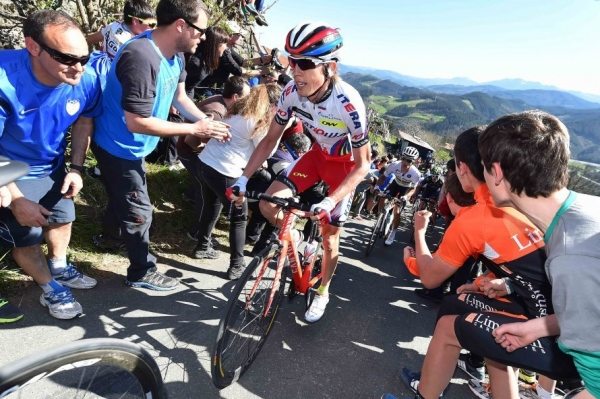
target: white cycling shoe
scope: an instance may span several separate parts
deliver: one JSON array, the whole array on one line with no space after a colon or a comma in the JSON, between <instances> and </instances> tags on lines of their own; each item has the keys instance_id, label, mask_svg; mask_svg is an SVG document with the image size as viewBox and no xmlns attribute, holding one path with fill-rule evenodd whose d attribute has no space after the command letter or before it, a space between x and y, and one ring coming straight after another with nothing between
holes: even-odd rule
<instances>
[{"instance_id":1,"label":"white cycling shoe","mask_svg":"<svg viewBox=\"0 0 600 399\"><path fill-rule=\"evenodd\" d=\"M396 229L392 229L388 235L386 239L384 244L387 246L389 246L393 244L395 239L396 231Z\"/></svg>"},{"instance_id":2,"label":"white cycling shoe","mask_svg":"<svg viewBox=\"0 0 600 399\"><path fill-rule=\"evenodd\" d=\"M311 303L305 314L305 320L310 323L314 323L320 320L324 314L327 305L329 301L329 295L320 295L315 293Z\"/></svg>"}]
</instances>

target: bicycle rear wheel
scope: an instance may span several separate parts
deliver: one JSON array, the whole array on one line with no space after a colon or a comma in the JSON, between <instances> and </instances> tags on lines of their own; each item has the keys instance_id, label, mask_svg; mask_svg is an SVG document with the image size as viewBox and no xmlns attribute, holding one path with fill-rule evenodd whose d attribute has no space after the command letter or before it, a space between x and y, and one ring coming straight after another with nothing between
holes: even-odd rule
<instances>
[{"instance_id":1,"label":"bicycle rear wheel","mask_svg":"<svg viewBox=\"0 0 600 399\"><path fill-rule=\"evenodd\" d=\"M263 257L255 257L239 280L228 303L225 317L221 320L212 356L211 369L212 379L215 386L220 389L227 387L239 379L256 358L263 346L276 318L278 310L283 300L288 267L284 268L281 276L277 276L276 265L280 250L272 250Z\"/></svg>"},{"instance_id":2,"label":"bicycle rear wheel","mask_svg":"<svg viewBox=\"0 0 600 399\"><path fill-rule=\"evenodd\" d=\"M0 370L0 398L156 398L161 399L167 397L160 371L152 355L135 343L113 338L97 338L73 342L51 351L33 355L3 367Z\"/></svg>"}]
</instances>

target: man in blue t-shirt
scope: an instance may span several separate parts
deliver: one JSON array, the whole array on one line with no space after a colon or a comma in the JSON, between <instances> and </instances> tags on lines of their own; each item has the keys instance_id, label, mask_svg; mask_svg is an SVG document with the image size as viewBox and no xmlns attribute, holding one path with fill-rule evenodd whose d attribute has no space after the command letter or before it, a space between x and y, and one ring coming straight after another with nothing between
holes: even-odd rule
<instances>
[{"instance_id":1,"label":"man in blue t-shirt","mask_svg":"<svg viewBox=\"0 0 600 399\"><path fill-rule=\"evenodd\" d=\"M0 240L14 247L12 252L16 263L39 284L44 291L39 302L48 308L52 316L61 319L71 319L83 313L81 306L73 297L69 288L87 289L96 286L95 280L79 272L65 258L70 239L72 222L76 219L73 198L83 186L81 175L84 160L93 127L93 119L99 110L100 91L97 76L91 68L83 69L89 58L85 38L76 22L68 15L61 11L43 10L32 14L25 20L23 29L26 49L0 51L0 155L30 164L30 173L8 187L13 199L10 209L0 208ZM65 169L66 134L71 125L71 166ZM44 240L48 245L47 261L39 245Z\"/></svg>"},{"instance_id":2,"label":"man in blue t-shirt","mask_svg":"<svg viewBox=\"0 0 600 399\"><path fill-rule=\"evenodd\" d=\"M227 140L229 136L227 125L207 118L186 95L184 86L185 78L183 52L192 53L204 37L208 21L208 10L201 0L160 0L156 8L157 28L140 35L123 45L115 57L108 75L102 102L102 115L97 119L92 148L97 159L108 195L108 202L104 220L104 234L121 234L126 246L130 263L127 272L126 282L128 286L158 290L170 290L176 288L177 280L156 271L156 258L149 252L149 233L152 217L152 205L149 199L145 172L144 157L154 150L161 136L193 135L201 138ZM194 123L174 123L166 121L172 104L185 119Z\"/></svg>"}]
</instances>

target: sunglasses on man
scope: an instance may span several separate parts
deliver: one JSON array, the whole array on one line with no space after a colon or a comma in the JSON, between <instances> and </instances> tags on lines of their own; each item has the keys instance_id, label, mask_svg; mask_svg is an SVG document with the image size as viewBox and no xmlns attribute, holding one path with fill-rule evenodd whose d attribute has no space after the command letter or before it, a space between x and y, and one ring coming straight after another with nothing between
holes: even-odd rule
<instances>
[{"instance_id":1,"label":"sunglasses on man","mask_svg":"<svg viewBox=\"0 0 600 399\"><path fill-rule=\"evenodd\" d=\"M202 37L206 32L208 30L208 26L207 28L201 28L184 18L182 18L186 24L194 29L199 32Z\"/></svg>"},{"instance_id":2,"label":"sunglasses on man","mask_svg":"<svg viewBox=\"0 0 600 399\"><path fill-rule=\"evenodd\" d=\"M325 64L327 62L306 58L296 58L288 57L289 66L293 69L297 66L303 71L315 69L319 65Z\"/></svg>"},{"instance_id":3,"label":"sunglasses on man","mask_svg":"<svg viewBox=\"0 0 600 399\"><path fill-rule=\"evenodd\" d=\"M48 46L41 41L37 42L41 49L47 52L50 57L59 63L68 66L76 66L79 62L82 66L86 65L90 58L90 55L81 56L81 57L69 54L63 53Z\"/></svg>"},{"instance_id":4,"label":"sunglasses on man","mask_svg":"<svg viewBox=\"0 0 600 399\"><path fill-rule=\"evenodd\" d=\"M151 28L155 28L157 24L157 22L155 18L142 18L131 15L128 15L128 17L138 20L139 23L142 24L146 25Z\"/></svg>"}]
</instances>

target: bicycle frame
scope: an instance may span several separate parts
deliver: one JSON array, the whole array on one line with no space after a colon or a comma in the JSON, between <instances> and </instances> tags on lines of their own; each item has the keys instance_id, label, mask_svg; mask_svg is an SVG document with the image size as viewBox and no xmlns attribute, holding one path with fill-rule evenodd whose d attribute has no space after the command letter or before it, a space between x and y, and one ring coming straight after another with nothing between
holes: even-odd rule
<instances>
[{"instance_id":1,"label":"bicycle frame","mask_svg":"<svg viewBox=\"0 0 600 399\"><path fill-rule=\"evenodd\" d=\"M318 257L313 257L309 263L305 265L301 265L300 259L298 253L298 247L291 234L292 229L298 217L306 218L310 218L313 214L309 212L293 209L284 209L283 210L284 215L281 228L278 234L278 240L269 247L263 253L267 255L273 252L278 255L276 273L267 304L264 310L263 316L267 316L274 297L280 286L284 267L287 259L292 273L292 279L295 292L305 294L321 279L320 271L316 276L312 276L312 272ZM268 266L268 262L263 262L262 267L256 280L251 290L247 295L247 301L253 297L265 271ZM320 222L316 222L319 223L318 227L320 230Z\"/></svg>"}]
</instances>

